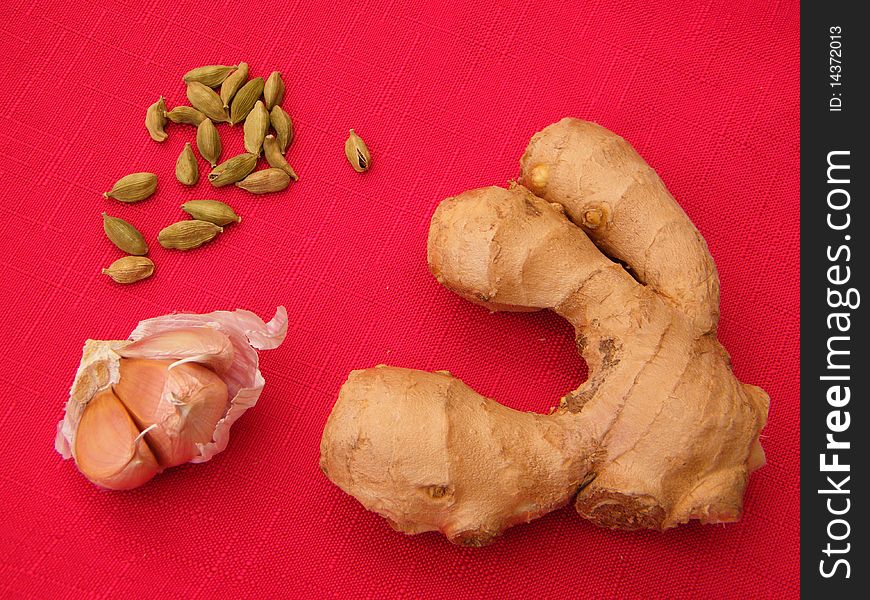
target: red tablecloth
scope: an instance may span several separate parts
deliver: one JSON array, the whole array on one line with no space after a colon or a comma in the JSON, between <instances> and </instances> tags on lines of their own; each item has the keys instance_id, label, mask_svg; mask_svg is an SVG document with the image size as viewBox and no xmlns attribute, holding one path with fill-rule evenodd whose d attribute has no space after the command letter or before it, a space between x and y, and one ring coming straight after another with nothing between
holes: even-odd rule
<instances>
[{"instance_id":1,"label":"red tablecloth","mask_svg":"<svg viewBox=\"0 0 870 600\"><path fill-rule=\"evenodd\" d=\"M0 293L3 299L0 422L0 597L474 597L752 597L790 597L798 593L799 469L799 172L799 2L599 2L413 2L192 2L180 0L58 2L32 0L4 2L0 41L0 107L3 182ZM440 199L471 187L509 181L530 134L568 114L596 121L627 137L654 167L706 237L723 281L720 338L730 352L737 375L771 393L770 421L763 438L769 464L750 479L743 521L729 526L687 525L665 533L598 530L567 509L511 530L490 548L462 549L433 534L406 538L331 484L318 470L318 445L325 419L349 370L381 363L455 373L480 392L519 409L542 410L585 377L568 326L553 315L490 315L441 288L426 271L425 243L429 217ZM290 311L286 344L260 358L267 385L258 405L236 424L228 450L209 463L173 469L132 493L110 493L93 487L53 450L54 435L85 338L125 338L139 320L173 311L248 308L269 319L279 303ZM284 194L254 198L237 189L183 188L173 178L175 159L194 129L176 125L163 145L151 142L142 126L146 107L162 93L170 106L186 103L181 75L194 65L248 61L255 76L281 69L289 88L284 105L296 121L297 139L288 155L302 179ZM154 238L161 227L184 216L178 205L197 196L223 199L244 216L208 247L186 254L161 249ZM99 273L121 254L103 238L100 213L105 210L136 223L150 241L157 272L150 281L124 288ZM143 169L158 173L161 187L152 199L127 207L100 196L119 175ZM375 159L372 171L360 177L345 162L343 142L351 126L367 140ZM224 135L225 157L242 150L240 127Z\"/></svg>"}]
</instances>

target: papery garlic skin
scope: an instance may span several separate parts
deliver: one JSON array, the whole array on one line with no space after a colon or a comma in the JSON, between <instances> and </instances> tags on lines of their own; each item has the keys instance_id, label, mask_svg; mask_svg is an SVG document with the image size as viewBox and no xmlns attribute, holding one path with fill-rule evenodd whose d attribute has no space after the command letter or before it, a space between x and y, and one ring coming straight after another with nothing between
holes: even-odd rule
<instances>
[{"instance_id":1,"label":"papery garlic skin","mask_svg":"<svg viewBox=\"0 0 870 600\"><path fill-rule=\"evenodd\" d=\"M265 382L259 370L257 349L274 349L283 342L287 328L287 312L279 306L272 320L267 324L249 310L219 311L206 314L175 314L142 321L131 335L131 341L110 341L88 340L67 402L65 417L59 424L54 448L65 458L73 457L82 472L94 483L112 489L128 489L143 484L161 470L187 462L205 462L227 446L231 424L257 401Z\"/></svg>"},{"instance_id":2,"label":"papery garlic skin","mask_svg":"<svg viewBox=\"0 0 870 600\"><path fill-rule=\"evenodd\" d=\"M130 358L172 359L176 365L187 363L199 363L208 367L218 374L226 372L232 364L234 356L233 346L228 337L216 329L205 326L197 327L182 327L162 331L133 342L117 351L121 357Z\"/></svg>"}]
</instances>

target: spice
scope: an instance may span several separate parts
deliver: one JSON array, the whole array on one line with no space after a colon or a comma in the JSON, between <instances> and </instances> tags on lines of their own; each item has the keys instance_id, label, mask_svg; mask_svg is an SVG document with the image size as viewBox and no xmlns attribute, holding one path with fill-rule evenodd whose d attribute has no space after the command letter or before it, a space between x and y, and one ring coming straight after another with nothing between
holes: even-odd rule
<instances>
[{"instance_id":1,"label":"spice","mask_svg":"<svg viewBox=\"0 0 870 600\"><path fill-rule=\"evenodd\" d=\"M214 88L221 84L236 68L235 66L215 65L210 65L193 69L184 75L183 80L186 83L197 82L211 88Z\"/></svg>"},{"instance_id":2,"label":"spice","mask_svg":"<svg viewBox=\"0 0 870 600\"><path fill-rule=\"evenodd\" d=\"M231 101L239 89L244 85L247 80L249 71L249 67L247 63L241 62L236 70L223 81L220 88L220 96L225 110L229 110Z\"/></svg>"},{"instance_id":3,"label":"spice","mask_svg":"<svg viewBox=\"0 0 870 600\"><path fill-rule=\"evenodd\" d=\"M195 219L212 223L219 226L225 226L235 222L239 222L242 220L228 204L214 200L194 200L184 203L181 207L181 209Z\"/></svg>"},{"instance_id":4,"label":"spice","mask_svg":"<svg viewBox=\"0 0 870 600\"><path fill-rule=\"evenodd\" d=\"M198 82L195 81L188 84L187 89L187 97L193 107L201 112L207 117L216 122L223 122L227 121L227 116L220 98L214 90Z\"/></svg>"},{"instance_id":5,"label":"spice","mask_svg":"<svg viewBox=\"0 0 870 600\"><path fill-rule=\"evenodd\" d=\"M280 306L275 317L267 325L249 310L217 311L207 314L172 314L142 321L129 337L132 341L90 339L85 342L80 364L71 388L63 420L56 427L55 447L64 459L73 459L81 473L98 486L117 490L134 488L146 482L161 471L184 462L205 462L225 449L233 422L256 402L265 383L258 366L257 351L276 348L283 342L287 328L287 311Z\"/></svg>"},{"instance_id":6,"label":"spice","mask_svg":"<svg viewBox=\"0 0 870 600\"><path fill-rule=\"evenodd\" d=\"M211 240L224 229L208 221L195 220L187 220L177 222L161 230L158 235L158 241L164 248L171 249L187 250L196 248Z\"/></svg>"},{"instance_id":7,"label":"spice","mask_svg":"<svg viewBox=\"0 0 870 600\"><path fill-rule=\"evenodd\" d=\"M281 153L285 154L294 137L294 125L289 115L279 106L276 106L271 109L270 120L272 126L276 133L279 148Z\"/></svg>"},{"instance_id":8,"label":"spice","mask_svg":"<svg viewBox=\"0 0 870 600\"><path fill-rule=\"evenodd\" d=\"M208 178L211 184L216 187L220 187L241 181L253 171L256 166L257 158L254 154L244 153L229 159L218 165L209 173Z\"/></svg>"},{"instance_id":9,"label":"spice","mask_svg":"<svg viewBox=\"0 0 870 600\"><path fill-rule=\"evenodd\" d=\"M278 105L280 105L283 100L285 92L285 85L282 78L281 73L277 71L273 71L265 82L263 93L265 102L265 107L269 110Z\"/></svg>"},{"instance_id":10,"label":"spice","mask_svg":"<svg viewBox=\"0 0 870 600\"><path fill-rule=\"evenodd\" d=\"M290 182L290 174L279 168L270 168L254 172L243 180L236 183L236 186L251 193L258 194L263 194L277 192L286 189Z\"/></svg>"},{"instance_id":11,"label":"spice","mask_svg":"<svg viewBox=\"0 0 870 600\"><path fill-rule=\"evenodd\" d=\"M156 102L149 106L146 112L145 125L150 136L154 141L161 142L167 139L168 135L164 129L166 124L165 107L166 109L164 98L161 96Z\"/></svg>"},{"instance_id":12,"label":"spice","mask_svg":"<svg viewBox=\"0 0 870 600\"><path fill-rule=\"evenodd\" d=\"M259 156L262 150L263 141L269 129L270 123L270 116L262 101L257 101L254 107L248 115L244 123L244 144L247 151L255 155Z\"/></svg>"},{"instance_id":13,"label":"spice","mask_svg":"<svg viewBox=\"0 0 870 600\"><path fill-rule=\"evenodd\" d=\"M102 273L108 276L118 283L127 284L142 280L151 276L154 270L154 263L146 257L142 256L125 256L115 261L107 268L102 269Z\"/></svg>"},{"instance_id":14,"label":"spice","mask_svg":"<svg viewBox=\"0 0 870 600\"><path fill-rule=\"evenodd\" d=\"M200 153L207 162L213 167L216 165L220 158L222 150L222 146L219 134L216 128L211 120L206 118L199 125L197 129L196 140L197 146Z\"/></svg>"},{"instance_id":15,"label":"spice","mask_svg":"<svg viewBox=\"0 0 870 600\"><path fill-rule=\"evenodd\" d=\"M298 180L298 176L289 164L281 152L276 138L270 134L264 140L263 146L265 157L269 165L274 168L278 168L286 172L294 182Z\"/></svg>"},{"instance_id":16,"label":"spice","mask_svg":"<svg viewBox=\"0 0 870 600\"><path fill-rule=\"evenodd\" d=\"M190 106L185 106L178 106L169 111L164 113L167 119L178 124L186 124L196 126L198 125L207 118L203 113Z\"/></svg>"},{"instance_id":17,"label":"spice","mask_svg":"<svg viewBox=\"0 0 870 600\"><path fill-rule=\"evenodd\" d=\"M345 154L353 169L360 173L367 171L370 167L371 163L371 159L369 151L364 141L355 133L354 129L350 129L349 136L345 143Z\"/></svg>"},{"instance_id":18,"label":"spice","mask_svg":"<svg viewBox=\"0 0 870 600\"><path fill-rule=\"evenodd\" d=\"M234 125L244 120L252 109L264 90L264 81L262 77L258 77L247 82L236 94L231 103L230 116L230 123Z\"/></svg>"},{"instance_id":19,"label":"spice","mask_svg":"<svg viewBox=\"0 0 870 600\"><path fill-rule=\"evenodd\" d=\"M103 194L105 198L113 198L120 201L129 203L136 202L146 199L154 193L157 187L157 178L156 174L145 172L131 174L121 178L114 184L110 191Z\"/></svg>"},{"instance_id":20,"label":"spice","mask_svg":"<svg viewBox=\"0 0 870 600\"><path fill-rule=\"evenodd\" d=\"M175 174L179 182L185 185L192 186L198 182L199 178L199 172L197 160L192 150L190 142L188 142L179 156L177 160Z\"/></svg>"},{"instance_id":21,"label":"spice","mask_svg":"<svg viewBox=\"0 0 870 600\"><path fill-rule=\"evenodd\" d=\"M110 216L106 212L102 213L104 231L108 239L117 247L124 252L128 254L141 256L148 253L148 247L142 235L133 225L122 219Z\"/></svg>"}]
</instances>

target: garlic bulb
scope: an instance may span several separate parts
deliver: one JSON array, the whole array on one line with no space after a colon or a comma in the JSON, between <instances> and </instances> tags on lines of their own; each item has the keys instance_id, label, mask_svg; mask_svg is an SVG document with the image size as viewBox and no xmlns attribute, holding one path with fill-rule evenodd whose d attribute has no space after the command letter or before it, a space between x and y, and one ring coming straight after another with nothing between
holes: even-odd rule
<instances>
[{"instance_id":1,"label":"garlic bulb","mask_svg":"<svg viewBox=\"0 0 870 600\"><path fill-rule=\"evenodd\" d=\"M281 344L286 334L288 313L281 306L268 324L249 311L218 311L206 314L175 314L142 321L126 341L88 340L67 402L65 417L58 425L55 448L65 459L73 457L79 469L93 484L112 489L130 489L143 484L164 469L186 463L207 461L227 446L231 424L257 401L265 382L258 368L258 350L273 349Z\"/></svg>"}]
</instances>

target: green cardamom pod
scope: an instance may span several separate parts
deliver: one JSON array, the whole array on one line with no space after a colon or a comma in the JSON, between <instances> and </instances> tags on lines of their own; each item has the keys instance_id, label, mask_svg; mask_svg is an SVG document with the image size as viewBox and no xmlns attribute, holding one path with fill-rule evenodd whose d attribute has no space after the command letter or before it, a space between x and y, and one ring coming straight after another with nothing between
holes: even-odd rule
<instances>
[{"instance_id":1,"label":"green cardamom pod","mask_svg":"<svg viewBox=\"0 0 870 600\"><path fill-rule=\"evenodd\" d=\"M289 164L280 150L278 142L274 136L270 134L264 140L263 146L265 158L271 167L280 169L286 172L294 182L298 180L298 176Z\"/></svg>"},{"instance_id":2,"label":"green cardamom pod","mask_svg":"<svg viewBox=\"0 0 870 600\"><path fill-rule=\"evenodd\" d=\"M207 118L203 113L192 107L186 106L178 106L164 113L166 118L174 123L198 126L201 122Z\"/></svg>"},{"instance_id":3,"label":"green cardamom pod","mask_svg":"<svg viewBox=\"0 0 870 600\"><path fill-rule=\"evenodd\" d=\"M199 151L205 160L207 160L212 167L216 166L220 158L222 151L222 143L218 132L212 121L206 118L197 128L196 143Z\"/></svg>"},{"instance_id":4,"label":"green cardamom pod","mask_svg":"<svg viewBox=\"0 0 870 600\"><path fill-rule=\"evenodd\" d=\"M209 173L208 178L211 184L215 187L220 187L241 181L256 168L257 156L249 153L244 153L229 159L218 165Z\"/></svg>"},{"instance_id":5,"label":"green cardamom pod","mask_svg":"<svg viewBox=\"0 0 870 600\"><path fill-rule=\"evenodd\" d=\"M104 198L113 198L120 201L129 203L136 202L146 199L154 193L157 187L157 178L156 174L144 172L130 174L121 178L114 184L110 191L103 194Z\"/></svg>"},{"instance_id":6,"label":"green cardamom pod","mask_svg":"<svg viewBox=\"0 0 870 600\"><path fill-rule=\"evenodd\" d=\"M190 143L188 142L179 156L176 163L176 167L175 171L176 177L180 183L189 186L195 185L199 179L199 172L197 160L194 154Z\"/></svg>"},{"instance_id":7,"label":"green cardamom pod","mask_svg":"<svg viewBox=\"0 0 870 600\"><path fill-rule=\"evenodd\" d=\"M270 118L270 122L276 133L277 137L278 145L282 154L285 154L294 137L294 128L293 123L289 115L279 106L275 106L271 109Z\"/></svg>"},{"instance_id":8,"label":"green cardamom pod","mask_svg":"<svg viewBox=\"0 0 870 600\"><path fill-rule=\"evenodd\" d=\"M254 172L243 180L236 183L236 186L249 192L256 194L263 194L277 192L286 189L290 182L290 175L282 169L276 168L270 168Z\"/></svg>"},{"instance_id":9,"label":"green cardamom pod","mask_svg":"<svg viewBox=\"0 0 870 600\"><path fill-rule=\"evenodd\" d=\"M107 268L102 269L102 273L108 276L118 283L125 284L133 283L149 277L154 273L154 263L146 257L138 256L125 256L115 261Z\"/></svg>"},{"instance_id":10,"label":"green cardamom pod","mask_svg":"<svg viewBox=\"0 0 870 600\"><path fill-rule=\"evenodd\" d=\"M354 129L350 129L349 136L345 143L345 153L347 158L354 170L360 173L367 171L370 167L371 163L371 158L370 153L364 141L355 133Z\"/></svg>"},{"instance_id":11,"label":"green cardamom pod","mask_svg":"<svg viewBox=\"0 0 870 600\"><path fill-rule=\"evenodd\" d=\"M255 155L259 156L262 150L263 141L269 129L270 123L270 116L262 101L257 101L254 107L248 115L244 123L244 144L247 151Z\"/></svg>"},{"instance_id":12,"label":"green cardamom pod","mask_svg":"<svg viewBox=\"0 0 870 600\"><path fill-rule=\"evenodd\" d=\"M177 222L161 230L158 235L158 241L164 248L171 249L187 250L196 248L211 240L224 229L210 222L199 220L187 220Z\"/></svg>"},{"instance_id":13,"label":"green cardamom pod","mask_svg":"<svg viewBox=\"0 0 870 600\"><path fill-rule=\"evenodd\" d=\"M104 212L102 214L104 231L107 237L114 245L127 254L139 256L148 254L148 247L143 236L133 225L122 219L110 216Z\"/></svg>"},{"instance_id":14,"label":"green cardamom pod","mask_svg":"<svg viewBox=\"0 0 870 600\"><path fill-rule=\"evenodd\" d=\"M230 206L222 202L214 200L192 200L182 204L181 209L195 219L212 223L219 226L225 226L235 222L238 223L241 219Z\"/></svg>"},{"instance_id":15,"label":"green cardamom pod","mask_svg":"<svg viewBox=\"0 0 870 600\"><path fill-rule=\"evenodd\" d=\"M235 95L231 102L230 117L230 124L234 125L244 120L253 108L256 102L262 94L264 86L264 81L262 77L258 77L247 82Z\"/></svg>"},{"instance_id":16,"label":"green cardamom pod","mask_svg":"<svg viewBox=\"0 0 870 600\"><path fill-rule=\"evenodd\" d=\"M229 111L231 101L239 89L246 83L249 72L249 67L247 63L241 62L236 70L221 83L220 92L220 96L225 110Z\"/></svg>"},{"instance_id":17,"label":"green cardamom pod","mask_svg":"<svg viewBox=\"0 0 870 600\"><path fill-rule=\"evenodd\" d=\"M219 86L236 68L235 66L215 65L210 65L193 69L187 72L183 77L183 81L188 84L193 82L197 82L211 88Z\"/></svg>"},{"instance_id":18,"label":"green cardamom pod","mask_svg":"<svg viewBox=\"0 0 870 600\"><path fill-rule=\"evenodd\" d=\"M227 115L220 98L214 90L198 82L195 81L188 84L187 89L187 97L193 107L215 122L223 122L227 121Z\"/></svg>"},{"instance_id":19,"label":"green cardamom pod","mask_svg":"<svg viewBox=\"0 0 870 600\"><path fill-rule=\"evenodd\" d=\"M167 139L168 135L164 130L167 120L165 113L166 108L164 99L161 95L159 100L149 106L146 112L145 125L150 136L154 141L161 142Z\"/></svg>"},{"instance_id":20,"label":"green cardamom pod","mask_svg":"<svg viewBox=\"0 0 870 600\"><path fill-rule=\"evenodd\" d=\"M282 78L281 73L277 71L273 71L265 82L263 93L266 107L269 111L275 106L280 105L283 100L285 92L285 85Z\"/></svg>"}]
</instances>

